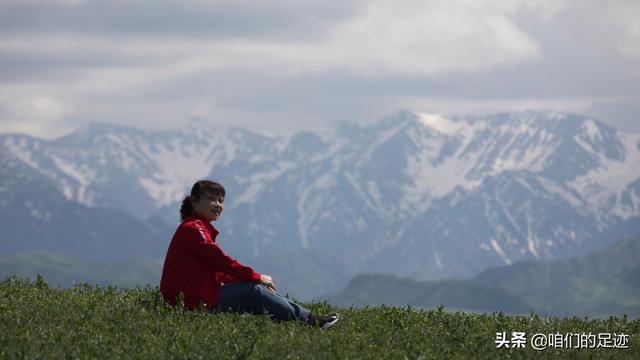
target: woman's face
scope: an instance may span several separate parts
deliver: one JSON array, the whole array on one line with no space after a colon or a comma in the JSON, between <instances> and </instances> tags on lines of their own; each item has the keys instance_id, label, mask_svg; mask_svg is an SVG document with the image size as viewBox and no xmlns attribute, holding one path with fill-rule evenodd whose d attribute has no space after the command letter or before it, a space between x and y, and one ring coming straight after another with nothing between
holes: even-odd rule
<instances>
[{"instance_id":1,"label":"woman's face","mask_svg":"<svg viewBox=\"0 0 640 360\"><path fill-rule=\"evenodd\" d=\"M213 221L218 220L222 211L224 207L224 198L220 195L208 193L205 193L205 195L200 197L197 201L192 201L194 211L196 211L206 218L209 222Z\"/></svg>"}]
</instances>

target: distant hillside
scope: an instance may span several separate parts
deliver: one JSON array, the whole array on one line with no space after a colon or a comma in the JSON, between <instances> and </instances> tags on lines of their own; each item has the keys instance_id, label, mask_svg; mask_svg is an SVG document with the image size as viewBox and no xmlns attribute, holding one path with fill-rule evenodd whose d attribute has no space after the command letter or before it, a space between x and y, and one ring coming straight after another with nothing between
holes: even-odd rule
<instances>
[{"instance_id":1,"label":"distant hillside","mask_svg":"<svg viewBox=\"0 0 640 360\"><path fill-rule=\"evenodd\" d=\"M484 312L496 309L511 313L525 313L531 310L545 314L572 316L605 316L626 314L633 317L640 317L640 236L622 240L605 249L586 256L550 262L522 263L489 269L472 279L425 282L381 274L356 275L342 292L326 297L331 303L343 305L356 304L361 305L368 304L413 305L428 308L443 304L448 307Z\"/></svg>"},{"instance_id":2,"label":"distant hillside","mask_svg":"<svg viewBox=\"0 0 640 360\"><path fill-rule=\"evenodd\" d=\"M0 280L13 275L35 279L38 273L52 286L67 288L79 283L105 286L110 285L122 287L133 287L137 285L142 286L148 284L155 285L159 284L162 263L144 258L128 258L116 262L106 263L79 261L63 255L41 251L0 257Z\"/></svg>"},{"instance_id":3,"label":"distant hillside","mask_svg":"<svg viewBox=\"0 0 640 360\"><path fill-rule=\"evenodd\" d=\"M117 261L105 262L84 261L61 253L40 250L29 252L0 256L0 279L15 275L35 279L39 273L46 281L54 286L69 287L79 283L97 284L102 286L111 285L125 287L148 284L157 285L160 279L163 259L155 260L139 257L128 257ZM318 249L309 249L305 250L293 250L267 254L254 258L242 256L236 257L243 263L252 267L258 271L272 276L280 294L287 294L298 299L305 300L336 291L344 287L347 283L339 281L339 275L346 274L345 266Z\"/></svg>"},{"instance_id":4,"label":"distant hillside","mask_svg":"<svg viewBox=\"0 0 640 360\"><path fill-rule=\"evenodd\" d=\"M344 306L355 305L380 305L384 304L399 306L410 305L425 308L433 308L441 304L445 304L447 308L487 312L500 311L507 313L526 313L534 308L522 299L505 290L499 289L491 289L476 285L463 280L419 281L387 274L362 274L353 278L345 290L328 298L331 303Z\"/></svg>"},{"instance_id":5,"label":"distant hillside","mask_svg":"<svg viewBox=\"0 0 640 360\"><path fill-rule=\"evenodd\" d=\"M640 315L640 262L640 236L621 240L603 250L584 256L550 262L534 262L515 264L511 266L487 269L471 281L481 286L506 289L536 305L539 309L553 313L566 312L570 314L586 314L601 315L626 313Z\"/></svg>"},{"instance_id":6,"label":"distant hillside","mask_svg":"<svg viewBox=\"0 0 640 360\"><path fill-rule=\"evenodd\" d=\"M348 267L339 259L332 257L330 253L325 250L317 248L293 249L266 253L256 257L245 257L240 254L237 258L258 271L272 276L280 294L289 294L297 299L308 300L326 294L336 292L345 287L348 280L353 274L349 272Z\"/></svg>"}]
</instances>

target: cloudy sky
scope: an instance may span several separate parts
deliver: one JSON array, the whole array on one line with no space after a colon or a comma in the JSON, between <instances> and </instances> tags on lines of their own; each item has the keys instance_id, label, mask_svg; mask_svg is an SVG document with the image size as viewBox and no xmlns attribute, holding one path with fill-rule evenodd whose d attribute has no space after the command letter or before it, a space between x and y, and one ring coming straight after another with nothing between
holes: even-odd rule
<instances>
[{"instance_id":1,"label":"cloudy sky","mask_svg":"<svg viewBox=\"0 0 640 360\"><path fill-rule=\"evenodd\" d=\"M595 117L623 131L640 131L640 1L634 0L382 0L376 1L218 0L0 0L0 132L22 132L49 139L71 131L87 121L104 121L155 129L183 127L193 117L224 126L233 124L271 132L318 126L344 120L367 123L402 109L444 114L485 114L502 111L551 110L572 112Z\"/></svg>"}]
</instances>

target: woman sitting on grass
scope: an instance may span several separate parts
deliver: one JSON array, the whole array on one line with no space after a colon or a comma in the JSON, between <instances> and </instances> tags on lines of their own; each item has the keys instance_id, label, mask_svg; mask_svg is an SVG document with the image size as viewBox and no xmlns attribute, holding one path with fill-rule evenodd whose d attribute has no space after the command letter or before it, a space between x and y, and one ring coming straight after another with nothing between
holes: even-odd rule
<instances>
[{"instance_id":1,"label":"woman sitting on grass","mask_svg":"<svg viewBox=\"0 0 640 360\"><path fill-rule=\"evenodd\" d=\"M328 328L337 323L338 315L320 316L312 315L309 310L286 299L276 292L276 287L271 276L259 273L225 253L216 241L218 230L210 223L219 219L224 206L225 189L221 184L207 180L200 180L193 185L190 195L183 200L180 212L182 220L171 240L164 262L160 286L161 293L167 303L174 305L180 293L184 294L184 305L191 310L203 305L211 312L223 311L248 312L255 314L270 313L273 320L300 320L310 325Z\"/></svg>"}]
</instances>

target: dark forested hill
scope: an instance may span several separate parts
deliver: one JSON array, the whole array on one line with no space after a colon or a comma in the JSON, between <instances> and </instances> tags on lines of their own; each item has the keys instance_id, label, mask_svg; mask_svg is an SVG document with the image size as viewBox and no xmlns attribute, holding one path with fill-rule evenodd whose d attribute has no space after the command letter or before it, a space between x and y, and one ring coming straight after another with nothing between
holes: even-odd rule
<instances>
[{"instance_id":1,"label":"dark forested hill","mask_svg":"<svg viewBox=\"0 0 640 360\"><path fill-rule=\"evenodd\" d=\"M522 313L532 310L544 314L590 316L628 315L635 317L640 316L640 237L624 239L603 250L585 256L549 262L532 262L492 268L471 279L426 282L380 274L357 275L342 292L327 297L329 301L338 304L387 304L400 305L407 304L429 308L442 304L449 307L478 311L490 311L497 309L507 312Z\"/></svg>"}]
</instances>

